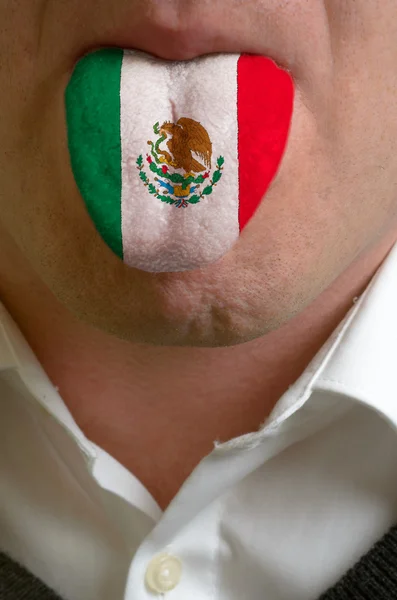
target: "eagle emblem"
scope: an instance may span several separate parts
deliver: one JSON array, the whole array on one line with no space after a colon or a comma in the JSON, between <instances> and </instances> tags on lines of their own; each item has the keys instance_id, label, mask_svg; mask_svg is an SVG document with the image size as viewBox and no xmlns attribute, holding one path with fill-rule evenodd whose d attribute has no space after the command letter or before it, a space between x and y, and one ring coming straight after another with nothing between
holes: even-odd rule
<instances>
[{"instance_id":1,"label":"eagle emblem","mask_svg":"<svg viewBox=\"0 0 397 600\"><path fill-rule=\"evenodd\" d=\"M214 187L221 181L224 162L224 157L218 156L216 169L211 174L212 162L212 143L207 131L200 122L183 116L175 123L167 121L160 126L158 121L152 128L158 140L146 142L150 147L150 151L146 155L146 160L148 164L151 178L145 170L143 154L138 157L136 164L139 171L139 176L148 191L163 202L173 205L178 208L186 208L191 204L198 204L203 197L211 195ZM165 141L167 149L161 147ZM207 185L202 189L203 184Z\"/></svg>"}]
</instances>

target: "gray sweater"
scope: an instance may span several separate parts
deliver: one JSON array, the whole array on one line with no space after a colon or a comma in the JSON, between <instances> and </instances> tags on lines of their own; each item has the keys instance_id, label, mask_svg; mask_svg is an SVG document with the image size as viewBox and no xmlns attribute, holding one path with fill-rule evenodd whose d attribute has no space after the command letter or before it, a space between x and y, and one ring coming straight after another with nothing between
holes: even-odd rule
<instances>
[{"instance_id":1,"label":"gray sweater","mask_svg":"<svg viewBox=\"0 0 397 600\"><path fill-rule=\"evenodd\" d=\"M397 526L395 526L363 557L345 574L338 583L321 596L318 600L397 600ZM0 551L0 600L62 600L59 596L31 574Z\"/></svg>"}]
</instances>

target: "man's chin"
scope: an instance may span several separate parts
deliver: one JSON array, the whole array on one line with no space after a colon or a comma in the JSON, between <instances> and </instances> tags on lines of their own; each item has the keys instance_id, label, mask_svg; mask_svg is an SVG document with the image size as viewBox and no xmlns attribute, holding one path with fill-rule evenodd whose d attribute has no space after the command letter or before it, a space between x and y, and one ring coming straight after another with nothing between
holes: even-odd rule
<instances>
[{"instance_id":1,"label":"man's chin","mask_svg":"<svg viewBox=\"0 0 397 600\"><path fill-rule=\"evenodd\" d=\"M297 304L293 298L297 294L291 285L289 295L270 288L251 266L239 264L237 255L229 254L210 267L192 272L157 274L152 274L127 267L100 243L95 254L95 263L90 264L89 260L79 266L77 256L72 257L68 267L65 263L65 256L58 264L40 265L40 274L58 300L82 322L113 336L131 343L173 347L206 347L210 348L234 346L252 341L279 327L303 308L303 303Z\"/></svg>"}]
</instances>

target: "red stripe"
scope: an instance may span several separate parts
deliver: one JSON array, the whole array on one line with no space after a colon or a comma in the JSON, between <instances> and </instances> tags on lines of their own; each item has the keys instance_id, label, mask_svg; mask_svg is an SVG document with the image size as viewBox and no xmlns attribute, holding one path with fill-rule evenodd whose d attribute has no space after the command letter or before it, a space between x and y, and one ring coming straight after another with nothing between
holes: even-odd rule
<instances>
[{"instance_id":1,"label":"red stripe","mask_svg":"<svg viewBox=\"0 0 397 600\"><path fill-rule=\"evenodd\" d=\"M273 61L264 56L244 54L239 58L237 79L238 125L239 185L239 224L241 232L252 217L278 171L285 149L292 116L294 92L293 82L289 74L277 67Z\"/></svg>"}]
</instances>

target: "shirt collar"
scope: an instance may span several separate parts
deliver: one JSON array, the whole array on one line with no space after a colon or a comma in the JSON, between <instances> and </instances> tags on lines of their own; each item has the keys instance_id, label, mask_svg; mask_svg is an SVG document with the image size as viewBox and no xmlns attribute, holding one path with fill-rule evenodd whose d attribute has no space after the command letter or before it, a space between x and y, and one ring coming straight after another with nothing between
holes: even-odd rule
<instances>
[{"instance_id":1,"label":"shirt collar","mask_svg":"<svg viewBox=\"0 0 397 600\"><path fill-rule=\"evenodd\" d=\"M397 404L396 399L397 377L397 246L396 243L362 295L355 302L347 314L302 374L280 399L270 416L264 423L264 429L276 429L292 415L306 405L308 411L321 410L321 406L316 406L317 398L324 398L324 392L332 392L327 397L333 397L335 406L341 397L350 399L368 406L397 426Z\"/></svg>"},{"instance_id":2,"label":"shirt collar","mask_svg":"<svg viewBox=\"0 0 397 600\"><path fill-rule=\"evenodd\" d=\"M330 392L347 397L369 406L389 420L393 425L397 425L397 405L396 398L397 374L397 243L381 266L365 291L298 379L280 399L269 418L264 422L264 429L275 428L305 405L314 392ZM45 410L49 412L74 438L90 464L95 460L96 450L77 425L58 392L51 382L4 305L0 301L0 373L15 370L31 394ZM240 437L240 443L233 441L218 445L226 450L230 448L245 447L246 442L257 437L259 432Z\"/></svg>"},{"instance_id":3,"label":"shirt collar","mask_svg":"<svg viewBox=\"0 0 397 600\"><path fill-rule=\"evenodd\" d=\"M3 304L0 301L0 379L3 374L17 375L17 384L28 401L35 401L41 409L52 416L55 420L77 444L84 456L87 465L91 471L96 458L95 447L89 441L78 426L63 400L58 392L58 388L54 386L24 337L21 331Z\"/></svg>"},{"instance_id":4,"label":"shirt collar","mask_svg":"<svg viewBox=\"0 0 397 600\"><path fill-rule=\"evenodd\" d=\"M348 396L355 400L372 408L389 420L393 425L397 426L397 255L397 243L386 259L351 313L349 326L345 330L337 347L331 355L315 383L316 389L334 392Z\"/></svg>"}]
</instances>

